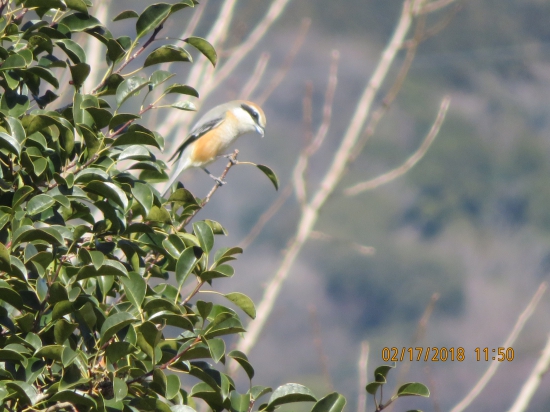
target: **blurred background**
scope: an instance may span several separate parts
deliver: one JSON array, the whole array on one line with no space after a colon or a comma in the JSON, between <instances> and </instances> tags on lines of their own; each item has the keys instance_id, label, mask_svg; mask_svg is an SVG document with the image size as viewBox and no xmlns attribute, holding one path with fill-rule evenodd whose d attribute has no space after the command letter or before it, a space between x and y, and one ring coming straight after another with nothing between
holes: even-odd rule
<instances>
[{"instance_id":1,"label":"blurred background","mask_svg":"<svg viewBox=\"0 0 550 412\"><path fill-rule=\"evenodd\" d=\"M401 92L323 210L315 228L320 234L309 241L294 265L259 341L248 356L258 372L253 383L274 386L287 382L304 383L321 395L333 389L348 397L348 410L356 410L359 390L357 365L362 341L369 341L368 378L381 363L383 347L464 347L465 361L399 363L390 383L416 380L425 383L433 393L429 399L398 399L393 411L417 408L427 411L448 411L466 395L491 363L476 360L475 349L501 347L541 282L550 278L550 2L539 0L457 1L428 18L426 25L440 29L420 45ZM308 92L312 100L312 129L319 127L333 49L340 53L333 117L325 143L312 159L307 173L309 194L315 190L343 136L359 98L399 18L402 2L385 0L293 1L289 3L260 42L225 80L205 98L196 102L206 110L222 102L240 97L259 60L268 58L266 69L249 100L257 99L286 64L285 76L263 104L268 119L266 137L246 136L238 140L239 159L270 165L278 175L283 188L288 184L297 156L306 143L310 127L304 119L303 101ZM232 169L224 186L198 217L216 219L227 228L229 236L217 239L217 246L238 245L279 195L257 169L244 165ZM295 231L301 209L292 195L236 263L234 280L219 285L222 290L243 292L259 303L266 284L280 264L283 252ZM550 331L550 297L545 295L514 344L514 361L505 362L469 410L502 411L510 407L537 360ZM345 188L399 166L419 147L435 118L442 97L450 95L451 107L436 139L422 159L407 174L386 185L352 197L342 194ZM270 8L271 1L238 0L227 38L217 50L222 64ZM192 34L208 38L223 2L211 0L180 12L164 30L177 36L199 10L204 14ZM184 173L181 180L196 196L205 196L213 183L201 170ZM180 126L166 135L168 154L193 122L193 113L179 112ZM529 411L550 411L550 376L544 378ZM108 19L128 8L141 12L150 1L119 1L109 4ZM133 33L133 20L112 24L115 36ZM193 65L180 63L182 77L175 80L183 84ZM377 104L394 82L396 69L383 86ZM301 39L305 41L291 62L288 55ZM418 324L426 310L431 314L424 328ZM224 161L210 167L215 175L222 172ZM304 38L304 25L311 23ZM158 116L145 121L163 121ZM197 55L195 65L205 58ZM367 410L374 410L371 398Z\"/></svg>"}]
</instances>

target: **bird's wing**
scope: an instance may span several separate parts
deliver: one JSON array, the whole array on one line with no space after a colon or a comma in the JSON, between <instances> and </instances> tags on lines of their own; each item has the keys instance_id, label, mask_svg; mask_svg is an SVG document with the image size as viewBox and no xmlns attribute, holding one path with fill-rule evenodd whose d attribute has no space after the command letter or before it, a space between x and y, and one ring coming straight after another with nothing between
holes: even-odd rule
<instances>
[{"instance_id":1,"label":"bird's wing","mask_svg":"<svg viewBox=\"0 0 550 412\"><path fill-rule=\"evenodd\" d=\"M184 150L192 143L197 140L209 131L215 128L221 124L225 119L225 115L223 116L214 118L204 123L200 126L194 129L187 137L184 141L178 148L169 160L170 161L176 160L180 158Z\"/></svg>"}]
</instances>

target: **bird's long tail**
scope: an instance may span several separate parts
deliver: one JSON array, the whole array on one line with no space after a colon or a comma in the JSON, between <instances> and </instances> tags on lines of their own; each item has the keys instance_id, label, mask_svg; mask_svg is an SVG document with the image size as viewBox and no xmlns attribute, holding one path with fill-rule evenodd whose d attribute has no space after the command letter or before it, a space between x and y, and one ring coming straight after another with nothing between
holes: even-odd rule
<instances>
[{"instance_id":1,"label":"bird's long tail","mask_svg":"<svg viewBox=\"0 0 550 412\"><path fill-rule=\"evenodd\" d=\"M187 168L187 162L180 158L178 162L174 165L176 166L173 170L169 180L166 184L163 189L162 194L164 197L168 193L171 187L178 178L181 173Z\"/></svg>"}]
</instances>

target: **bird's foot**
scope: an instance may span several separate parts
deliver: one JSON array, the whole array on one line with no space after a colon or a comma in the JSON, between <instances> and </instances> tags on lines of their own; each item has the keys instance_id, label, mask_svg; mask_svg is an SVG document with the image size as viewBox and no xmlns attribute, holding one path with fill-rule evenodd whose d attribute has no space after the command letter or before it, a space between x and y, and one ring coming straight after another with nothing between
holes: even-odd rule
<instances>
[{"instance_id":1,"label":"bird's foot","mask_svg":"<svg viewBox=\"0 0 550 412\"><path fill-rule=\"evenodd\" d=\"M237 160L233 158L234 154L232 153L230 154L226 154L222 156L226 158L230 161L230 162L232 165L236 165L237 164Z\"/></svg>"}]
</instances>

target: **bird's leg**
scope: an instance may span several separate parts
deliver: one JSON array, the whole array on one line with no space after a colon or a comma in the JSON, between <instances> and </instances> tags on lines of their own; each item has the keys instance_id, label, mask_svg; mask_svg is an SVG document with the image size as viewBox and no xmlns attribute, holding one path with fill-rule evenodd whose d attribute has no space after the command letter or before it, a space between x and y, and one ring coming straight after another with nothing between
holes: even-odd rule
<instances>
[{"instance_id":1,"label":"bird's leg","mask_svg":"<svg viewBox=\"0 0 550 412\"><path fill-rule=\"evenodd\" d=\"M211 177L211 178L215 180L219 187L225 184L226 182L217 177L216 177L205 168L202 169Z\"/></svg>"}]
</instances>

